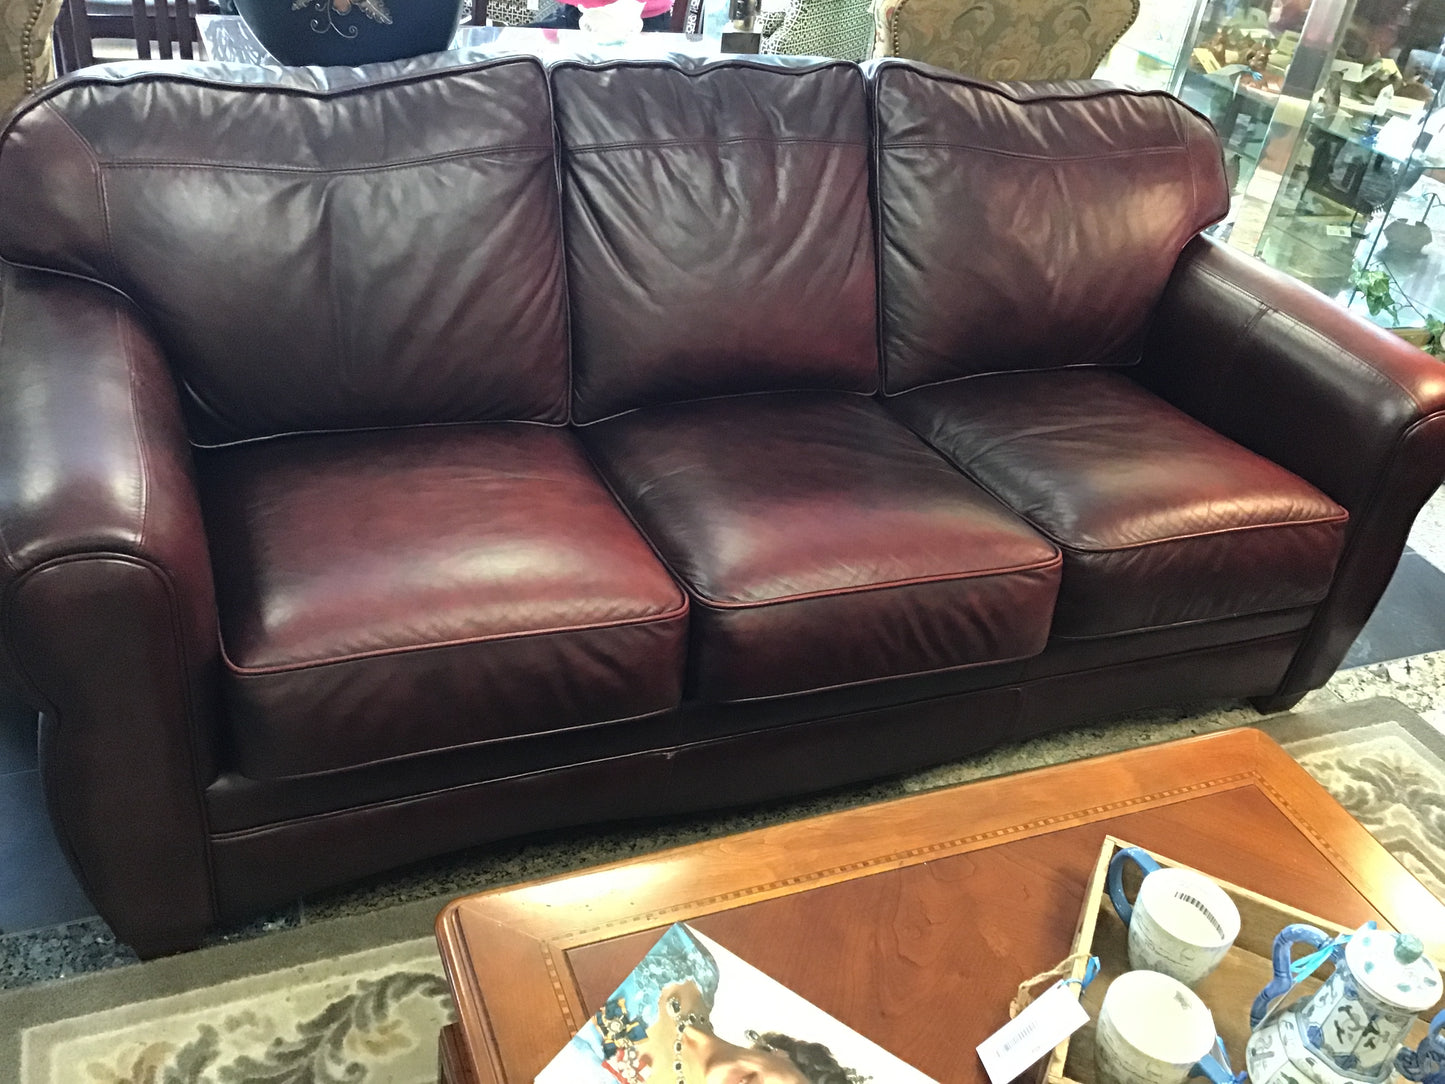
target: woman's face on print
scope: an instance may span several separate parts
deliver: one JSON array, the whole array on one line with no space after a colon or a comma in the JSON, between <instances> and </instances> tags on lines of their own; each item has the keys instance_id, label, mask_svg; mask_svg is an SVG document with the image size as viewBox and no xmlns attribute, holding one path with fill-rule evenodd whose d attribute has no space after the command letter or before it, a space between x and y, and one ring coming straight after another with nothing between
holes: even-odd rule
<instances>
[{"instance_id":1,"label":"woman's face on print","mask_svg":"<svg viewBox=\"0 0 1445 1084\"><path fill-rule=\"evenodd\" d=\"M790 1059L782 1053L755 1048L741 1049L735 1048L712 1061L706 1068L703 1084L809 1084L808 1080Z\"/></svg>"}]
</instances>

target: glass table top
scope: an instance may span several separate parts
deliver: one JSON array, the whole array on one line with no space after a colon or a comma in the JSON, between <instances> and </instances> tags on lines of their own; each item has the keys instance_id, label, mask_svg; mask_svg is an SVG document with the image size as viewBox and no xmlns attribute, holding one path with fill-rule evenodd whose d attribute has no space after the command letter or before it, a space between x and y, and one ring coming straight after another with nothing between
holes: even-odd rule
<instances>
[{"instance_id":1,"label":"glass table top","mask_svg":"<svg viewBox=\"0 0 1445 1084\"><path fill-rule=\"evenodd\" d=\"M534 55L546 61L582 56L604 59L627 58L657 58L677 55L708 56L721 54L721 40L717 34L694 35L655 32L639 33L621 44L602 44L587 31L468 25L459 26L450 49L513 55ZM233 15L198 15L197 20L203 58L216 61L271 66L281 66L262 46L241 17Z\"/></svg>"}]
</instances>

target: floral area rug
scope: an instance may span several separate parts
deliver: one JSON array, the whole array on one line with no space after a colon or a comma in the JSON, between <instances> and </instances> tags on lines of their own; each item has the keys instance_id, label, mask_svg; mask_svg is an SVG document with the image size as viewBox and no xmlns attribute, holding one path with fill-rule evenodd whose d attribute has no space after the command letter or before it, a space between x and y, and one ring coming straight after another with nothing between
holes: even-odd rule
<instances>
[{"instance_id":1,"label":"floral area rug","mask_svg":"<svg viewBox=\"0 0 1445 1084\"><path fill-rule=\"evenodd\" d=\"M445 897L330 921L115 971L0 994L0 1083L43 1084L434 1084L437 1032L453 1015L430 926ZM1445 736L1394 699L1379 697L1261 719L1244 708L1172 720L1138 719L1056 735L895 783L897 793L957 782L961 771L974 778L1244 723L1269 732L1420 880L1445 900ZM656 826L640 828L622 853L637 854L670 843ZM808 813L826 812L827 797L815 801ZM743 828L720 819L714 831ZM559 870L531 868L528 877Z\"/></svg>"},{"instance_id":2,"label":"floral area rug","mask_svg":"<svg viewBox=\"0 0 1445 1084\"><path fill-rule=\"evenodd\" d=\"M434 1084L437 1078L437 1034L452 1019L451 1004L433 938L410 941L43 1024L25 1029L20 1044L21 1080L27 1084L357 1084Z\"/></svg>"},{"instance_id":3,"label":"floral area rug","mask_svg":"<svg viewBox=\"0 0 1445 1084\"><path fill-rule=\"evenodd\" d=\"M1445 735L1392 699L1379 698L1310 716L1282 716L1260 724L1422 883L1445 902Z\"/></svg>"}]
</instances>

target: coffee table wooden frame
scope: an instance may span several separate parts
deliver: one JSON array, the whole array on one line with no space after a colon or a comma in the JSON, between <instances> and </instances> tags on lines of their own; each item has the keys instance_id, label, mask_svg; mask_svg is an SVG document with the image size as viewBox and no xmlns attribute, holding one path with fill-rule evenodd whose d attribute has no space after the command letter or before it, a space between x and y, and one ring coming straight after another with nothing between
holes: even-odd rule
<instances>
[{"instance_id":1,"label":"coffee table wooden frame","mask_svg":"<svg viewBox=\"0 0 1445 1084\"><path fill-rule=\"evenodd\" d=\"M1218 791L1252 787L1265 795L1373 908L1393 926L1423 934L1432 957L1445 959L1445 908L1275 742L1256 729L1241 729L954 787L735 835L568 875L466 897L449 904L437 919L437 933L459 1020L442 1033L441 1060L444 1080L488 1084L531 1084L532 1077L596 1007L583 1005L569 976L569 949L746 904L1183 801Z\"/></svg>"}]
</instances>

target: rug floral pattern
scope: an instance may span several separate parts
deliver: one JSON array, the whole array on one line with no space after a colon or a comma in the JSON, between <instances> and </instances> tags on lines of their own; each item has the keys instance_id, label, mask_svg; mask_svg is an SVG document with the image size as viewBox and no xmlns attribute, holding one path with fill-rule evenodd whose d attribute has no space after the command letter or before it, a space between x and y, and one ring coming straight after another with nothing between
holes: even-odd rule
<instances>
[{"instance_id":1,"label":"rug floral pattern","mask_svg":"<svg viewBox=\"0 0 1445 1084\"><path fill-rule=\"evenodd\" d=\"M1445 900L1445 765L1428 749L1397 724L1382 723L1311 739L1285 742L1285 748L1421 882Z\"/></svg>"},{"instance_id":2,"label":"rug floral pattern","mask_svg":"<svg viewBox=\"0 0 1445 1084\"><path fill-rule=\"evenodd\" d=\"M432 938L422 939L227 983L188 995L151 1000L27 1031L22 1056L24 1081L51 1084L432 1084L436 1079L436 1035L451 1018L450 999Z\"/></svg>"}]
</instances>

